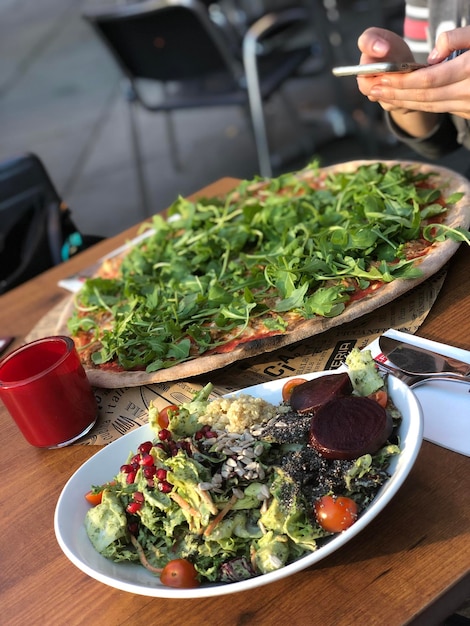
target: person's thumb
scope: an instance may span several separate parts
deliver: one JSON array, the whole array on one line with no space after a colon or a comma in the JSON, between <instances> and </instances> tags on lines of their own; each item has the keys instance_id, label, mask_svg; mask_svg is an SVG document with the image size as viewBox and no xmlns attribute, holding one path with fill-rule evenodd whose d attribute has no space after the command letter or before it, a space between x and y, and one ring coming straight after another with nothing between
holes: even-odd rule
<instances>
[{"instance_id":1,"label":"person's thumb","mask_svg":"<svg viewBox=\"0 0 470 626\"><path fill-rule=\"evenodd\" d=\"M448 31L442 32L437 39L435 46L428 57L428 62L431 64L435 64L444 60L454 52L459 50L470 49L470 26L459 28Z\"/></svg>"}]
</instances>

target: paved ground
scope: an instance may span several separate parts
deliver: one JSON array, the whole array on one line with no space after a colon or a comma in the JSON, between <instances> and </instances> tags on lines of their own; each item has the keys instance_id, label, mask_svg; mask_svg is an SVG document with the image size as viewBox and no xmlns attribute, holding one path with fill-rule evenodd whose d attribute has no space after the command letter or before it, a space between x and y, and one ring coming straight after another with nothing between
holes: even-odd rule
<instances>
[{"instance_id":1,"label":"paved ground","mask_svg":"<svg viewBox=\"0 0 470 626\"><path fill-rule=\"evenodd\" d=\"M105 3L99 0L0 0L0 160L27 151L35 152L42 158L59 190L72 208L76 222L83 232L111 236L144 217L139 197L130 144L128 108L120 90L120 75L109 55L81 17L83 9ZM258 172L253 141L247 117L241 109L226 108L180 112L176 114L177 136L184 167L182 172L176 172L170 161L162 116L139 111L138 121L143 141L146 174L151 192L152 210L157 211L166 207L180 194L188 194L223 176L251 177ZM268 126L273 147L292 150L299 138L311 145L305 155L284 164L281 169L293 169L318 156L325 164L367 155L367 144L349 133L343 140L333 141L341 131L343 121L337 110L337 88L327 67L315 76L294 81L287 89L306 120L300 136L276 96L268 105ZM357 60L356 38L371 17L360 7L348 12L341 24L348 32L340 49L345 59ZM362 120L364 103L352 79L344 79L341 85L342 105L358 111ZM394 149L385 139L372 156L393 153Z\"/></svg>"}]
</instances>

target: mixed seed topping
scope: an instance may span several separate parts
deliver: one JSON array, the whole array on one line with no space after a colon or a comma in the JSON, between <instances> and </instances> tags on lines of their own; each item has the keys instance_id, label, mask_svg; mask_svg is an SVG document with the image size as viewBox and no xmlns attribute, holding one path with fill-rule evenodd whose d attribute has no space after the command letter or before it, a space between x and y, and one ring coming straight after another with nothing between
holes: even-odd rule
<instances>
[{"instance_id":1,"label":"mixed seed topping","mask_svg":"<svg viewBox=\"0 0 470 626\"><path fill-rule=\"evenodd\" d=\"M212 477L211 482L200 483L199 487L203 490L210 490L221 494L224 490L223 485L229 483L233 484L232 492L238 497L243 497L243 492L238 486L255 480L264 481L266 474L266 470L260 458L265 451L265 446L254 437L249 431L245 429L244 433L217 432L217 439L203 439L202 449L214 454L225 456L225 460L221 463L220 468ZM268 486L264 485L260 493L265 500L270 497Z\"/></svg>"}]
</instances>

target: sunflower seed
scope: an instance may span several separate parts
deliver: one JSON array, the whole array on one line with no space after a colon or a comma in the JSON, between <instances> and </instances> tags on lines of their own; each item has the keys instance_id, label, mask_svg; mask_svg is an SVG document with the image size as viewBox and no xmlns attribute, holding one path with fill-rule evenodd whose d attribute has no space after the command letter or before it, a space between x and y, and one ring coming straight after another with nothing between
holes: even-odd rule
<instances>
[{"instance_id":1,"label":"sunflower seed","mask_svg":"<svg viewBox=\"0 0 470 626\"><path fill-rule=\"evenodd\" d=\"M198 484L198 488L203 491L207 491L211 489L212 489L213 486L211 482L201 482Z\"/></svg>"},{"instance_id":2,"label":"sunflower seed","mask_svg":"<svg viewBox=\"0 0 470 626\"><path fill-rule=\"evenodd\" d=\"M260 494L265 497L262 499L266 499L270 498L270 492L268 486L265 484L263 484L260 489Z\"/></svg>"},{"instance_id":3,"label":"sunflower seed","mask_svg":"<svg viewBox=\"0 0 470 626\"><path fill-rule=\"evenodd\" d=\"M258 469L258 463L255 459L247 457L243 457L245 458L241 459L241 463L243 463L246 469Z\"/></svg>"},{"instance_id":4,"label":"sunflower seed","mask_svg":"<svg viewBox=\"0 0 470 626\"><path fill-rule=\"evenodd\" d=\"M254 454L254 456L258 457L263 453L264 449L264 448L263 444L258 443L254 448L253 450Z\"/></svg>"}]
</instances>

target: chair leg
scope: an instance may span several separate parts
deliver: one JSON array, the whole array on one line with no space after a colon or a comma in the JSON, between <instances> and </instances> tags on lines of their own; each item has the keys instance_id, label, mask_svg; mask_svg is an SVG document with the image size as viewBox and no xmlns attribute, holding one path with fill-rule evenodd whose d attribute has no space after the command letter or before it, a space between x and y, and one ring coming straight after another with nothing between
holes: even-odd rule
<instances>
[{"instance_id":1,"label":"chair leg","mask_svg":"<svg viewBox=\"0 0 470 626\"><path fill-rule=\"evenodd\" d=\"M256 53L257 40L253 37L246 36L244 40L243 51L243 58L250 111L257 153L260 175L264 177L272 177L272 169L263 104L259 81L259 76Z\"/></svg>"},{"instance_id":2,"label":"chair leg","mask_svg":"<svg viewBox=\"0 0 470 626\"><path fill-rule=\"evenodd\" d=\"M165 110L164 113L165 124L167 139L169 146L170 156L174 169L178 172L183 172L183 167L178 148L173 114L171 110ZM166 82L162 84L162 89L166 96L167 88Z\"/></svg>"},{"instance_id":3,"label":"chair leg","mask_svg":"<svg viewBox=\"0 0 470 626\"><path fill-rule=\"evenodd\" d=\"M150 206L149 195L145 179L143 162L137 125L137 121L135 116L137 103L133 97L129 94L127 98L129 106L129 115L132 147L138 188L141 204L144 214L144 218L149 217L153 213Z\"/></svg>"},{"instance_id":4,"label":"chair leg","mask_svg":"<svg viewBox=\"0 0 470 626\"><path fill-rule=\"evenodd\" d=\"M176 134L174 121L172 111L164 111L167 137L170 153L171 160L176 171L179 172L183 171L183 166L180 157L176 138Z\"/></svg>"}]
</instances>

